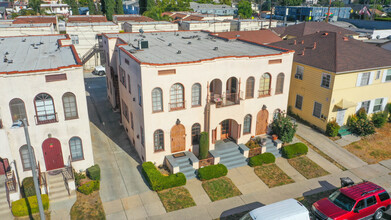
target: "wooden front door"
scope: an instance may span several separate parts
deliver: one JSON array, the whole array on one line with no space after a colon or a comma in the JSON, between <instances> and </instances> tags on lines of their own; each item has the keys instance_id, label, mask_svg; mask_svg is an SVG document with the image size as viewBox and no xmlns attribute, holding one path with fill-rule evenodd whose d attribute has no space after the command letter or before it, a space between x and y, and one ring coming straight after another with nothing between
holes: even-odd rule
<instances>
[{"instance_id":1,"label":"wooden front door","mask_svg":"<svg viewBox=\"0 0 391 220\"><path fill-rule=\"evenodd\" d=\"M267 110L266 109L258 112L257 116L256 125L256 135L266 134L267 131L268 121L269 114Z\"/></svg>"},{"instance_id":2,"label":"wooden front door","mask_svg":"<svg viewBox=\"0 0 391 220\"><path fill-rule=\"evenodd\" d=\"M9 172L9 163L7 158L3 158L3 161L0 161L0 175L4 175L8 170Z\"/></svg>"},{"instance_id":3,"label":"wooden front door","mask_svg":"<svg viewBox=\"0 0 391 220\"><path fill-rule=\"evenodd\" d=\"M171 152L173 153L186 150L185 149L186 141L186 137L185 128L182 124L178 124L178 125L173 126L171 130Z\"/></svg>"},{"instance_id":4,"label":"wooden front door","mask_svg":"<svg viewBox=\"0 0 391 220\"><path fill-rule=\"evenodd\" d=\"M61 144L59 140L55 138L48 138L43 142L42 147L46 168L47 171L64 167L64 165L62 153Z\"/></svg>"},{"instance_id":5,"label":"wooden front door","mask_svg":"<svg viewBox=\"0 0 391 220\"><path fill-rule=\"evenodd\" d=\"M221 138L222 140L225 139L229 138L230 130L230 121L228 120L224 120L221 124Z\"/></svg>"}]
</instances>

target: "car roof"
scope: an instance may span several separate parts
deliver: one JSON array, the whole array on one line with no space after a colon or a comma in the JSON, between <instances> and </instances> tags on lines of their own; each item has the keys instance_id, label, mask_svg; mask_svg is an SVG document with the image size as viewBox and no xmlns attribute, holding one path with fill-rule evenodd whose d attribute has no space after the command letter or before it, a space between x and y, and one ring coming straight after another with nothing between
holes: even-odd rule
<instances>
[{"instance_id":1,"label":"car roof","mask_svg":"<svg viewBox=\"0 0 391 220\"><path fill-rule=\"evenodd\" d=\"M251 217L254 219L263 219L267 220L280 219L292 219L297 215L304 216L308 217L308 211L301 203L294 199L287 199L289 200L284 200L279 202L268 205L255 209L250 212ZM298 219L302 219L304 218L300 218Z\"/></svg>"},{"instance_id":2,"label":"car roof","mask_svg":"<svg viewBox=\"0 0 391 220\"><path fill-rule=\"evenodd\" d=\"M361 198L371 196L378 193L380 191L384 190L383 188L371 182L364 182L351 186L341 188L340 191L345 195L355 200L357 200Z\"/></svg>"},{"instance_id":3,"label":"car roof","mask_svg":"<svg viewBox=\"0 0 391 220\"><path fill-rule=\"evenodd\" d=\"M95 69L99 71L103 71L101 70L105 71L105 67L101 66L96 66Z\"/></svg>"}]
</instances>

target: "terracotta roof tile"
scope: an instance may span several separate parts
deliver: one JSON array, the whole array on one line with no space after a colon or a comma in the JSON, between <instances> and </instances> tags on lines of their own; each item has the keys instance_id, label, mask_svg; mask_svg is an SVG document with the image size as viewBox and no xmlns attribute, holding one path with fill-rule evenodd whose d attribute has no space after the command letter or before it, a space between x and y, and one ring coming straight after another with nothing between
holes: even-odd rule
<instances>
[{"instance_id":1,"label":"terracotta roof tile","mask_svg":"<svg viewBox=\"0 0 391 220\"><path fill-rule=\"evenodd\" d=\"M105 16L101 15L77 15L73 16L69 16L68 21L68 23L88 23L103 22L107 22L107 20Z\"/></svg>"},{"instance_id":2,"label":"terracotta roof tile","mask_svg":"<svg viewBox=\"0 0 391 220\"><path fill-rule=\"evenodd\" d=\"M55 16L19 16L15 18L15 20L11 23L16 24L31 24L46 23L50 23L57 24Z\"/></svg>"},{"instance_id":3,"label":"terracotta roof tile","mask_svg":"<svg viewBox=\"0 0 391 220\"><path fill-rule=\"evenodd\" d=\"M354 71L391 66L391 52L379 47L356 40L335 32L323 32L325 31L293 39L272 43L271 45L296 51L294 57L294 61L300 63L337 73L350 71Z\"/></svg>"},{"instance_id":4,"label":"terracotta roof tile","mask_svg":"<svg viewBox=\"0 0 391 220\"><path fill-rule=\"evenodd\" d=\"M153 19L145 16L137 15L138 16L132 15L114 15L113 18L113 20L120 21L128 21L141 22L145 22L156 21Z\"/></svg>"},{"instance_id":5,"label":"terracotta roof tile","mask_svg":"<svg viewBox=\"0 0 391 220\"><path fill-rule=\"evenodd\" d=\"M238 39L252 42L260 44L267 44L275 42L281 41L282 39L276 35L276 34L269 30L258 30L254 31L241 31L221 32L217 33L219 37L227 39Z\"/></svg>"}]
</instances>

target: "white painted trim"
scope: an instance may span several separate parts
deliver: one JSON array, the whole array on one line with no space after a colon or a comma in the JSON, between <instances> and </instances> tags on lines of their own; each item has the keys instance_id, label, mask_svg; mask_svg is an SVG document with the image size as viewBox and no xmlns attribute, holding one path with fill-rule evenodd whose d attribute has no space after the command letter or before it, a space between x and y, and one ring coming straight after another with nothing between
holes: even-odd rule
<instances>
[{"instance_id":1,"label":"white painted trim","mask_svg":"<svg viewBox=\"0 0 391 220\"><path fill-rule=\"evenodd\" d=\"M376 73L377 72L370 72L370 75L368 85L371 85L373 83L374 77Z\"/></svg>"},{"instance_id":2,"label":"white painted trim","mask_svg":"<svg viewBox=\"0 0 391 220\"><path fill-rule=\"evenodd\" d=\"M361 84L362 73L359 73L357 79L356 83L356 87L359 87Z\"/></svg>"}]
</instances>

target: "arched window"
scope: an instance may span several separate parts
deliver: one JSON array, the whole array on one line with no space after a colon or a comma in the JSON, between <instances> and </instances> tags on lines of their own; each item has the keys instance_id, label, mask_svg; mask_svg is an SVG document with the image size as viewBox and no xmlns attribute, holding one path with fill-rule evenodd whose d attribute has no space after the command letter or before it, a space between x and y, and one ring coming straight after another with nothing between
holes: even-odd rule
<instances>
[{"instance_id":1,"label":"arched window","mask_svg":"<svg viewBox=\"0 0 391 220\"><path fill-rule=\"evenodd\" d=\"M254 84L255 80L254 77L249 77L246 82L246 99L253 98L254 96Z\"/></svg>"},{"instance_id":2,"label":"arched window","mask_svg":"<svg viewBox=\"0 0 391 220\"><path fill-rule=\"evenodd\" d=\"M27 145L23 145L19 150L20 151L20 155L23 168L24 171L29 170L31 170L32 162L31 164L30 156L28 151L28 147ZM34 157L35 157L34 150L32 147L32 152Z\"/></svg>"},{"instance_id":3,"label":"arched window","mask_svg":"<svg viewBox=\"0 0 391 220\"><path fill-rule=\"evenodd\" d=\"M251 127L252 117L249 113L248 115L246 115L244 119L243 134L246 134L251 133Z\"/></svg>"},{"instance_id":4,"label":"arched window","mask_svg":"<svg viewBox=\"0 0 391 220\"><path fill-rule=\"evenodd\" d=\"M266 73L264 73L261 78L259 86L259 95L260 97L270 95L270 88L271 78L270 74Z\"/></svg>"},{"instance_id":5,"label":"arched window","mask_svg":"<svg viewBox=\"0 0 391 220\"><path fill-rule=\"evenodd\" d=\"M192 87L192 106L200 106L201 104L201 85L199 83L195 83Z\"/></svg>"},{"instance_id":6,"label":"arched window","mask_svg":"<svg viewBox=\"0 0 391 220\"><path fill-rule=\"evenodd\" d=\"M200 133L201 131L201 127L199 123L195 123L192 127L192 144L194 145L199 144Z\"/></svg>"},{"instance_id":7,"label":"arched window","mask_svg":"<svg viewBox=\"0 0 391 220\"><path fill-rule=\"evenodd\" d=\"M164 133L161 129L154 131L154 150L155 152L160 151L164 151Z\"/></svg>"},{"instance_id":8,"label":"arched window","mask_svg":"<svg viewBox=\"0 0 391 220\"><path fill-rule=\"evenodd\" d=\"M152 108L153 112L158 112L163 111L162 98L162 90L159 88L154 88L152 91Z\"/></svg>"},{"instance_id":9,"label":"arched window","mask_svg":"<svg viewBox=\"0 0 391 220\"><path fill-rule=\"evenodd\" d=\"M170 90L170 110L183 109L184 107L184 90L183 86L179 83L173 84Z\"/></svg>"},{"instance_id":10,"label":"arched window","mask_svg":"<svg viewBox=\"0 0 391 220\"><path fill-rule=\"evenodd\" d=\"M17 122L18 121L26 118L27 121L26 109L25 111L25 106L24 102L20 99L19 98L15 98L10 101L9 106L11 113L11 115L13 123Z\"/></svg>"},{"instance_id":11,"label":"arched window","mask_svg":"<svg viewBox=\"0 0 391 220\"><path fill-rule=\"evenodd\" d=\"M280 73L279 75L278 73L276 85L276 90L275 94L281 94L283 93L284 81L284 73Z\"/></svg>"},{"instance_id":12,"label":"arched window","mask_svg":"<svg viewBox=\"0 0 391 220\"><path fill-rule=\"evenodd\" d=\"M84 158L83 152L82 143L81 139L78 137L72 137L69 142L70 149L72 161L74 161L83 160Z\"/></svg>"},{"instance_id":13,"label":"arched window","mask_svg":"<svg viewBox=\"0 0 391 220\"><path fill-rule=\"evenodd\" d=\"M64 94L62 98L63 102L64 111L65 119L67 119L65 120L78 118L77 106L76 102L76 98L74 94L69 92L68 92Z\"/></svg>"},{"instance_id":14,"label":"arched window","mask_svg":"<svg viewBox=\"0 0 391 220\"><path fill-rule=\"evenodd\" d=\"M51 96L45 93L39 93L35 98L35 107L37 120L37 124L41 124L48 123L56 122L56 116L55 111L54 104L53 100Z\"/></svg>"}]
</instances>

